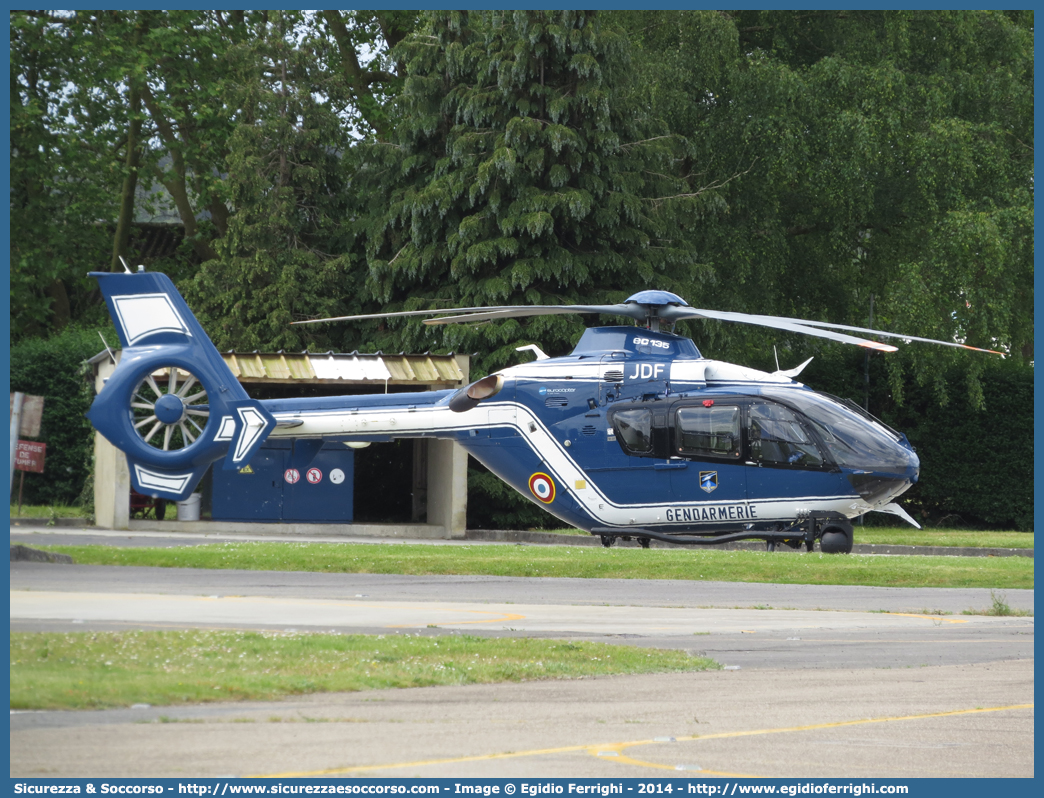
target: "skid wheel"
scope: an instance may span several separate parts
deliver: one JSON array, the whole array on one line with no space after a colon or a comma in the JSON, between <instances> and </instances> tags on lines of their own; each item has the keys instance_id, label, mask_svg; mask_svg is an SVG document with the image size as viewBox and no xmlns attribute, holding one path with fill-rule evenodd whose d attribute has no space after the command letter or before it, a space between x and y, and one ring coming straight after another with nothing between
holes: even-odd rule
<instances>
[{"instance_id":1,"label":"skid wheel","mask_svg":"<svg viewBox=\"0 0 1044 798\"><path fill-rule=\"evenodd\" d=\"M822 535L820 543L820 549L823 553L836 554L846 554L851 552L853 545L853 536L851 530L839 525L832 525L825 528Z\"/></svg>"},{"instance_id":2,"label":"skid wheel","mask_svg":"<svg viewBox=\"0 0 1044 798\"><path fill-rule=\"evenodd\" d=\"M601 535L600 538L602 546L606 548L611 548L614 544L616 540L615 536L607 535Z\"/></svg>"},{"instance_id":3,"label":"skid wheel","mask_svg":"<svg viewBox=\"0 0 1044 798\"><path fill-rule=\"evenodd\" d=\"M640 546L644 549L650 549L651 540L649 538L639 537L638 540Z\"/></svg>"}]
</instances>

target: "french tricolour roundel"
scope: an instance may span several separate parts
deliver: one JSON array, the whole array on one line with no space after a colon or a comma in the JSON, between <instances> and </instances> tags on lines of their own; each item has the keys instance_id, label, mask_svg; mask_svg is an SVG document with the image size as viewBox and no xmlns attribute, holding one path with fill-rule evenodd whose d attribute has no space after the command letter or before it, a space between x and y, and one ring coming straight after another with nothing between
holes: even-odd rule
<instances>
[{"instance_id":1,"label":"french tricolour roundel","mask_svg":"<svg viewBox=\"0 0 1044 798\"><path fill-rule=\"evenodd\" d=\"M555 497L555 485L552 479L549 475L539 472L532 475L529 480L529 487L534 496L540 501L544 503L551 503Z\"/></svg>"}]
</instances>

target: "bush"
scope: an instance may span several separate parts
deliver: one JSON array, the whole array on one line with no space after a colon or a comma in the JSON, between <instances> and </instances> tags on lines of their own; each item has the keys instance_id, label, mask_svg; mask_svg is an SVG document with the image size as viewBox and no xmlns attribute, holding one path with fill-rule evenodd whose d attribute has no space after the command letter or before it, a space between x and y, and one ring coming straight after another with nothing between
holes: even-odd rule
<instances>
[{"instance_id":1,"label":"bush","mask_svg":"<svg viewBox=\"0 0 1044 798\"><path fill-rule=\"evenodd\" d=\"M83 363L103 348L97 329L68 329L48 339L27 339L11 347L10 390L45 397L40 439L47 444L45 470L43 474L26 473L23 500L24 504L73 504L79 498L89 473L93 446L92 427L84 416L91 403L93 396L90 373Z\"/></svg>"}]
</instances>

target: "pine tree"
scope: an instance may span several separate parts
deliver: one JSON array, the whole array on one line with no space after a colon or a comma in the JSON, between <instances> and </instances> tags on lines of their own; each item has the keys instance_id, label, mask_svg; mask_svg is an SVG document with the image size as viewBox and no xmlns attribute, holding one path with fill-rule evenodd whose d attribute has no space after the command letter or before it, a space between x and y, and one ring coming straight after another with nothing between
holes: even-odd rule
<instances>
[{"instance_id":1,"label":"pine tree","mask_svg":"<svg viewBox=\"0 0 1044 798\"><path fill-rule=\"evenodd\" d=\"M628 63L626 38L592 11L549 12L439 12L400 45L399 58L406 71L394 144L370 146L358 175L375 187L365 219L370 291L386 310L530 303L613 302L650 286L679 290L691 280L693 263L678 234L681 227L714 196L686 185L686 144L625 99ZM568 351L584 325L578 318L549 317L435 332L416 322L389 325L373 334L376 347L421 350L439 346L490 352L482 366L494 369L518 360L513 348L523 340L537 340L550 352Z\"/></svg>"}]
</instances>

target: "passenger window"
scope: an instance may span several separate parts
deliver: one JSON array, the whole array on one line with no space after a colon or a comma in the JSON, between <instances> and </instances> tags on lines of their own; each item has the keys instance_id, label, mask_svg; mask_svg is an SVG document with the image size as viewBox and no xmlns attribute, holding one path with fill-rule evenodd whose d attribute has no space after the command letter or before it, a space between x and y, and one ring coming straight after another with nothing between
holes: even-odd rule
<instances>
[{"instance_id":1,"label":"passenger window","mask_svg":"<svg viewBox=\"0 0 1044 798\"><path fill-rule=\"evenodd\" d=\"M759 405L751 405L749 413L749 430L752 459L763 463L808 466L819 466L823 464L823 459L816 445L792 411L779 405Z\"/></svg>"},{"instance_id":2,"label":"passenger window","mask_svg":"<svg viewBox=\"0 0 1044 798\"><path fill-rule=\"evenodd\" d=\"M619 440L627 450L639 454L645 454L652 451L652 409L637 409L619 410L613 414L612 422Z\"/></svg>"},{"instance_id":3,"label":"passenger window","mask_svg":"<svg viewBox=\"0 0 1044 798\"><path fill-rule=\"evenodd\" d=\"M723 457L739 457L741 452L740 421L740 407L723 405L714 405L709 407L696 406L679 408L676 413L676 452L686 455L693 455Z\"/></svg>"}]
</instances>

